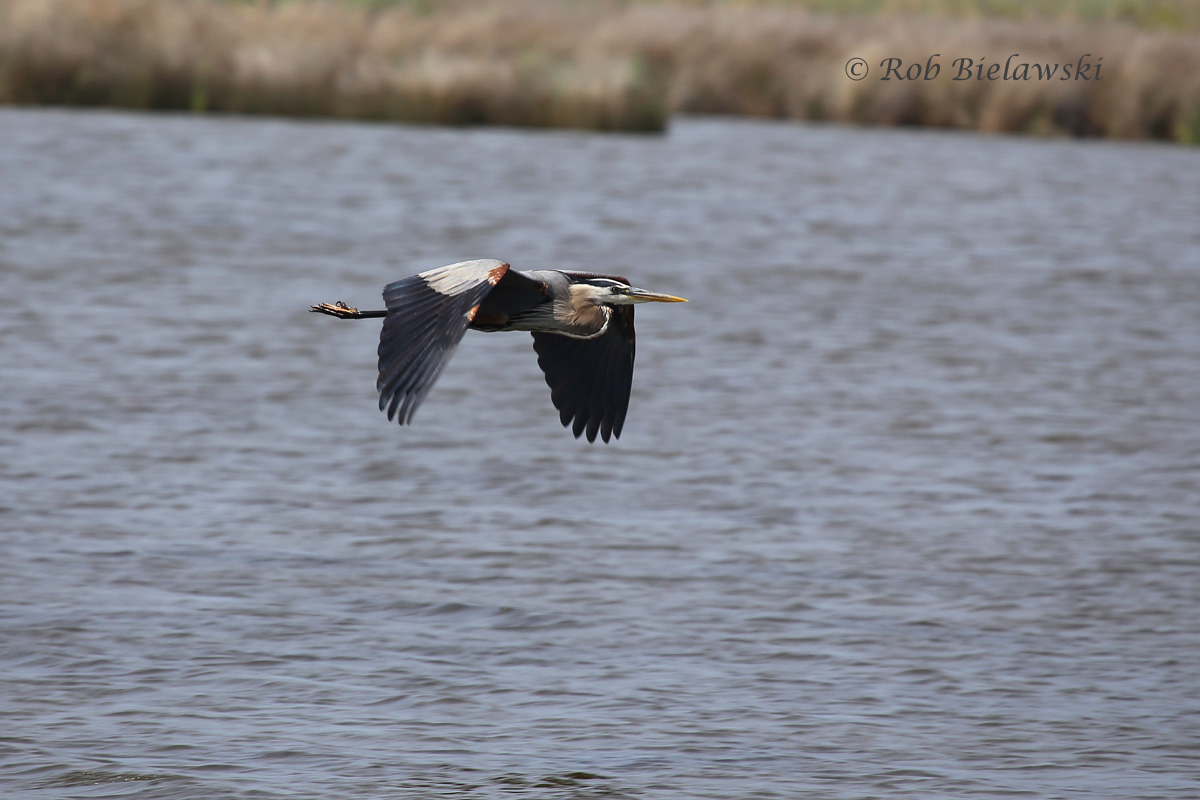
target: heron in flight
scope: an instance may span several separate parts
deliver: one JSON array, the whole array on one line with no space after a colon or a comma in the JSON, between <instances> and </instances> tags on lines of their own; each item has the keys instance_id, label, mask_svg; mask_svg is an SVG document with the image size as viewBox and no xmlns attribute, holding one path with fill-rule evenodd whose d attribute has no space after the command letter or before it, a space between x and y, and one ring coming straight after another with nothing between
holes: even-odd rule
<instances>
[{"instance_id":1,"label":"heron in flight","mask_svg":"<svg viewBox=\"0 0 1200 800\"><path fill-rule=\"evenodd\" d=\"M345 319L384 318L378 351L379 409L403 425L409 422L448 362L466 331L529 331L563 426L570 426L576 439L583 433L593 443L598 432L605 442L621 433L629 401L635 355L634 304L646 302L687 302L682 298L632 287L625 278L554 270L517 271L498 259L481 259L439 267L387 285L383 292L386 310L360 311L341 302L316 304L309 310Z\"/></svg>"}]
</instances>

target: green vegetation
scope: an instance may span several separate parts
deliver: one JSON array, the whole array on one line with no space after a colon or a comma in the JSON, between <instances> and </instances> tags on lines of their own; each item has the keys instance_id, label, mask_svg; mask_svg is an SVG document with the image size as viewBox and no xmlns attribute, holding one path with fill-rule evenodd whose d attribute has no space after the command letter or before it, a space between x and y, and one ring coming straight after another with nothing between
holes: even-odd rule
<instances>
[{"instance_id":1,"label":"green vegetation","mask_svg":"<svg viewBox=\"0 0 1200 800\"><path fill-rule=\"evenodd\" d=\"M1200 31L1200 4L1192 0L755 0L760 4L771 4L823 13L859 16L927 16L962 19L968 18L1031 21L1043 20L1072 22L1125 24L1148 30Z\"/></svg>"},{"instance_id":2,"label":"green vegetation","mask_svg":"<svg viewBox=\"0 0 1200 800\"><path fill-rule=\"evenodd\" d=\"M1194 0L677 0L560 0L564 5L593 6L610 9L638 5L670 5L693 8L706 6L745 7L773 7L806 11L825 15L863 17L929 17L955 19L983 19L1124 24L1147 30L1200 31L1200 4ZM399 8L426 15L450 8L461 8L469 3L458 0L333 0L344 5L377 10ZM262 0L223 0L232 3L261 4ZM271 0L275 4L305 0Z\"/></svg>"}]
</instances>

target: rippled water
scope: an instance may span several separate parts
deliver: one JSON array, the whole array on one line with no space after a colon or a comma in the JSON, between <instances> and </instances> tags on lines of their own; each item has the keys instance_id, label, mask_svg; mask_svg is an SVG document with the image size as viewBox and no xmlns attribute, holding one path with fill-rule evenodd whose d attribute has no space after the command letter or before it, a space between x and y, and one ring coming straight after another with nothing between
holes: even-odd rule
<instances>
[{"instance_id":1,"label":"rippled water","mask_svg":"<svg viewBox=\"0 0 1200 800\"><path fill-rule=\"evenodd\" d=\"M0 111L0 634L0 783L5 797L336 798L1185 798L1200 793L1200 160L1189 148L701 120L680 121L665 138L12 110ZM343 322L306 313L317 300L376 307L384 282L471 256L505 258L518 267L613 271L692 303L639 309L639 366L625 436L613 446L579 443L559 426L526 334L469 335L410 430L389 425L374 405L375 321Z\"/></svg>"}]
</instances>

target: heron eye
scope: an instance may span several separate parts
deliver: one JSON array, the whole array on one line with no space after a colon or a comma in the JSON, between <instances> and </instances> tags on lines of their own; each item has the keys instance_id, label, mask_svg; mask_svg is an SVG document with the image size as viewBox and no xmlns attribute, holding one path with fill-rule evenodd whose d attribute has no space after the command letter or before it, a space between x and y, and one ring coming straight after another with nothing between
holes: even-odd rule
<instances>
[{"instance_id":1,"label":"heron eye","mask_svg":"<svg viewBox=\"0 0 1200 800\"><path fill-rule=\"evenodd\" d=\"M627 294L627 287L619 286L612 286L611 289L611 293L616 294Z\"/></svg>"}]
</instances>

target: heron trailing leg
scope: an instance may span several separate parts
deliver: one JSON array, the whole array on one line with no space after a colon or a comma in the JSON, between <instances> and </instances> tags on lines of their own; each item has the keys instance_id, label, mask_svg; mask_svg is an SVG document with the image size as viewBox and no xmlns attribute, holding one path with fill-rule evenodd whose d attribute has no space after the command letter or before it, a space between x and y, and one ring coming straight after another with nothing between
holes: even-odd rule
<instances>
[{"instance_id":1,"label":"heron trailing leg","mask_svg":"<svg viewBox=\"0 0 1200 800\"><path fill-rule=\"evenodd\" d=\"M387 310L360 311L356 308L349 306L342 301L338 301L333 304L323 303L311 306L310 311L325 314L343 319L357 319L387 317Z\"/></svg>"}]
</instances>

